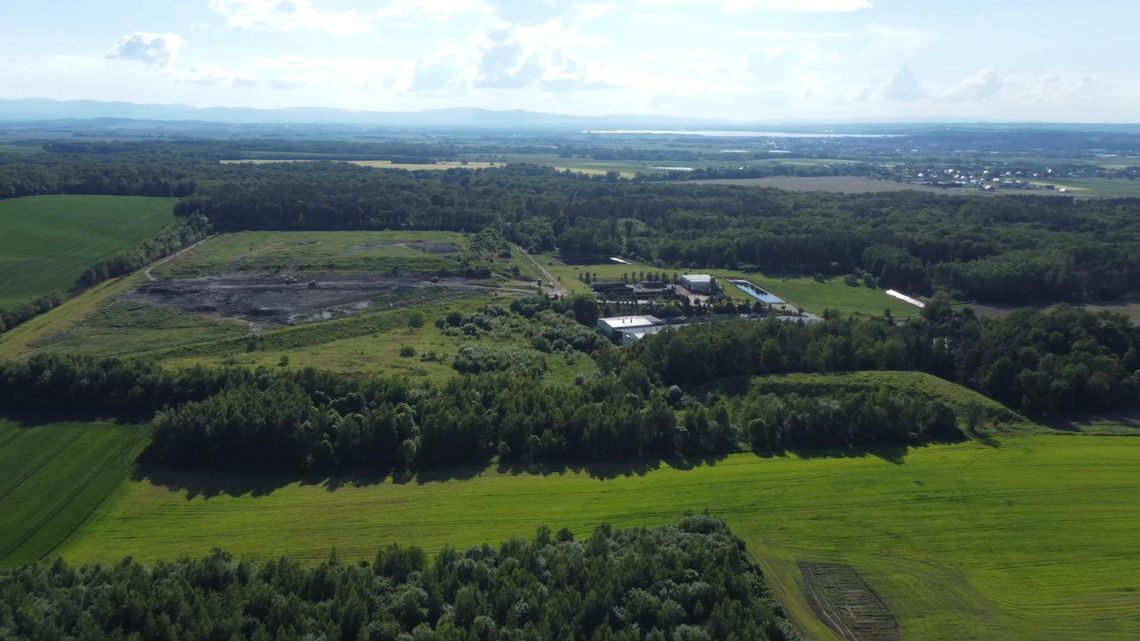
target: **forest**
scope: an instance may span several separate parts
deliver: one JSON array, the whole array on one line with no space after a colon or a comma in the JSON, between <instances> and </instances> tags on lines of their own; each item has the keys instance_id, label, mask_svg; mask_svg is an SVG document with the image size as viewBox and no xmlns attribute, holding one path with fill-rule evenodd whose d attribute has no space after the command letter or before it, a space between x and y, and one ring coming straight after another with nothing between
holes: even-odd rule
<instances>
[{"instance_id":1,"label":"forest","mask_svg":"<svg viewBox=\"0 0 1140 641\"><path fill-rule=\"evenodd\" d=\"M343 163L219 164L216 159L259 150L286 152L290 144L185 141L163 145L152 143L60 144L55 152L17 158L0 156L0 198L49 193L135 194L182 197L174 211L179 217L204 216L215 231L405 229L475 232L491 228L530 251L560 251L622 256L661 268L719 267L772 273L842 275L862 270L880 284L923 296L943 288L959 299L1004 303L1108 300L1131 291L1140 280L1140 220L1134 215L1136 200L1022 196L966 197L924 193L819 194L667 181L615 181L612 177L573 175L546 167L515 165L495 169L424 171L377 170ZM372 151L424 155L429 150L378 145ZM339 153L331 143L324 153Z\"/></svg>"},{"instance_id":2,"label":"forest","mask_svg":"<svg viewBox=\"0 0 1140 641\"><path fill-rule=\"evenodd\" d=\"M440 384L417 384L377 374L339 374L309 369L194 368L168 371L149 361L42 354L25 361L0 363L0 404L13 410L65 412L153 421L152 460L171 466L304 472L374 467L404 469L460 464L568 463L703 455L737 450L748 444L759 449L851 448L962 439L958 425L970 421L950 408L889 392L834 394L815 399L750 397L736 399L706 390L705 385L733 378L768 374L878 370L923 371L963 384L1033 416L1129 408L1140 395L1140 331L1125 316L1059 307L1042 312L1027 310L1003 318L977 319L970 310L955 311L943 296L927 307L925 317L898 324L882 319L832 319L809 325L767 319L703 324L655 334L623 350L566 337L538 338L593 355L601 373L566 385L536 383L531 371L538 363L478 346L460 354L456 367L467 374ZM479 331L479 322L526 322L521 312L486 309L455 321ZM521 298L515 307L531 314L552 314L551 310ZM568 321L576 310L566 305L563 318Z\"/></svg>"},{"instance_id":3,"label":"forest","mask_svg":"<svg viewBox=\"0 0 1140 641\"><path fill-rule=\"evenodd\" d=\"M799 639L740 541L719 518L692 514L673 526L618 531L603 523L581 542L568 531L540 528L532 539L509 539L496 548L486 545L465 550L446 549L430 560L419 548L392 546L379 550L373 562L341 563L334 556L313 568L283 557L261 562L237 559L218 549L206 556L148 565L127 558L111 566L69 566L63 561L36 563L0 573L0 638L41 641L67 638L208 641L236 638L259 640L321 639L351 641L483 641L596 640L697 641L717 639L746 641Z\"/></svg>"}]
</instances>

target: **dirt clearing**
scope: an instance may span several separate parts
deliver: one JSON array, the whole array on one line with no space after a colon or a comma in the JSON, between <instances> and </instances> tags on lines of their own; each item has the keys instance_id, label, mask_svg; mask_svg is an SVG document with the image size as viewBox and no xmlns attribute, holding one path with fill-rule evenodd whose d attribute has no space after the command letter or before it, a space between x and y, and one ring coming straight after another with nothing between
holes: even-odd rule
<instances>
[{"instance_id":1,"label":"dirt clearing","mask_svg":"<svg viewBox=\"0 0 1140 641\"><path fill-rule=\"evenodd\" d=\"M407 294L439 287L482 288L479 284L459 278L436 278L421 274L390 276L368 273L349 273L310 274L300 278L259 276L246 273L235 273L219 276L178 278L145 284L130 294L130 298L146 302L219 317L246 320L255 328L273 325L288 325L341 317L379 306L390 306L403 303Z\"/></svg>"},{"instance_id":2,"label":"dirt clearing","mask_svg":"<svg viewBox=\"0 0 1140 641\"><path fill-rule=\"evenodd\" d=\"M801 563L808 601L817 616L831 627L846 641L899 641L900 635L897 620L878 595L852 567L846 565Z\"/></svg>"}]
</instances>

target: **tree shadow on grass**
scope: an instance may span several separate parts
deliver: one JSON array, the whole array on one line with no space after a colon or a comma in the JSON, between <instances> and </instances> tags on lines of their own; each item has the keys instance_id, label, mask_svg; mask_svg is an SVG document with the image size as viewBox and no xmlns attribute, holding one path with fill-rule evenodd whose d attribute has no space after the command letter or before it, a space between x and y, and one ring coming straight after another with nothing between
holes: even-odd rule
<instances>
[{"instance_id":1,"label":"tree shadow on grass","mask_svg":"<svg viewBox=\"0 0 1140 641\"><path fill-rule=\"evenodd\" d=\"M905 464L907 455L913 450L935 445L946 445L964 442L966 438L955 440L942 440L896 443L862 447L857 446L820 448L799 448L795 447L772 450L768 449L752 449L753 453L762 458L784 458L790 455L807 460L832 458L841 459L863 458L874 457L896 465ZM1000 447L1000 442L994 440L991 447Z\"/></svg>"},{"instance_id":2,"label":"tree shadow on grass","mask_svg":"<svg viewBox=\"0 0 1140 641\"><path fill-rule=\"evenodd\" d=\"M149 459L145 453L137 461L131 480L145 482L176 492L185 492L187 500L208 499L220 496L239 497L263 497L289 486L307 486L322 487L331 493L344 488L377 486L389 482L397 484L444 482L454 480L468 480L478 476L489 466L465 466L430 468L415 471L387 466L373 466L335 472L294 473L253 469L245 470L233 470L198 468L178 468L161 465Z\"/></svg>"},{"instance_id":3,"label":"tree shadow on grass","mask_svg":"<svg viewBox=\"0 0 1140 641\"><path fill-rule=\"evenodd\" d=\"M568 474L586 474L591 478L604 481L620 478L641 477L665 467L678 470L689 470L704 466L713 466L733 452L718 453L666 458L648 458L586 462L547 462L537 463L515 462L500 463L496 468L499 473L516 476L525 474L530 475L551 476Z\"/></svg>"},{"instance_id":4,"label":"tree shadow on grass","mask_svg":"<svg viewBox=\"0 0 1140 641\"><path fill-rule=\"evenodd\" d=\"M118 418L102 417L88 413L5 410L0 412L0 420L5 420L21 427L29 428L64 423L104 423L126 425L135 425L136 421Z\"/></svg>"}]
</instances>

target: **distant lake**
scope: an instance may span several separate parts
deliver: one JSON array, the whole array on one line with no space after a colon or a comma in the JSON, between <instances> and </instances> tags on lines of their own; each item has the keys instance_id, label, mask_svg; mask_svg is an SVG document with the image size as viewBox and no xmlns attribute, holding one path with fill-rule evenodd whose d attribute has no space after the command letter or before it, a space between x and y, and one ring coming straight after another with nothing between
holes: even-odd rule
<instances>
[{"instance_id":1,"label":"distant lake","mask_svg":"<svg viewBox=\"0 0 1140 641\"><path fill-rule=\"evenodd\" d=\"M852 134L823 132L803 133L763 131L705 130L587 130L582 133L622 135L676 135L713 137L772 138L883 138L902 137L896 134Z\"/></svg>"}]
</instances>

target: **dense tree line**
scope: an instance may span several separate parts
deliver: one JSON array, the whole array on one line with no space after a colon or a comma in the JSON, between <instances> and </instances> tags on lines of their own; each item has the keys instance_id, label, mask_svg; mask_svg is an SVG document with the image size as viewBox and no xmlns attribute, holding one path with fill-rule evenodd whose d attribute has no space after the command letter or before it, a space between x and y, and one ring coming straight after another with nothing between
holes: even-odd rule
<instances>
[{"instance_id":1,"label":"dense tree line","mask_svg":"<svg viewBox=\"0 0 1140 641\"><path fill-rule=\"evenodd\" d=\"M620 255L670 269L716 266L773 272L841 275L863 269L884 285L923 295L944 287L965 298L999 302L1089 300L1119 296L1140 283L1140 202L1133 200L1076 200L1064 197L962 197L914 192L859 194L796 193L688 182L617 181L564 174L549 168L521 165L491 170L385 171L332 162L269 164L218 164L215 158L251 153L359 153L355 144L276 141L234 143L183 141L166 143L67 143L58 153L0 157L0 198L45 193L137 194L184 197L175 210L179 216L204 215L219 232L247 229L294 230L411 229L477 232L491 227L527 249ZM440 149L411 145L405 154L426 159ZM384 142L374 149L385 156L398 152L400 143Z\"/></svg>"},{"instance_id":2,"label":"dense tree line","mask_svg":"<svg viewBox=\"0 0 1140 641\"><path fill-rule=\"evenodd\" d=\"M63 293L56 290L30 300L5 309L0 309L0 334L19 325L42 313L46 312L60 305L65 299Z\"/></svg>"},{"instance_id":3,"label":"dense tree line","mask_svg":"<svg viewBox=\"0 0 1140 641\"><path fill-rule=\"evenodd\" d=\"M112 155L76 154L56 154L0 155L0 198L5 198L49 194L140 195L145 196L183 197L193 192L197 185L197 177L210 169L203 162L167 150L163 152Z\"/></svg>"},{"instance_id":4,"label":"dense tree line","mask_svg":"<svg viewBox=\"0 0 1140 641\"><path fill-rule=\"evenodd\" d=\"M530 249L624 256L674 269L713 266L791 273L846 274L861 268L885 285L923 294L944 287L968 298L1006 302L1095 299L1120 295L1140 282L1140 226L1137 201L1018 197L952 197L914 192L841 195L785 192L704 184L601 182L565 176L547 168L516 166L496 170L425 172L383 172L329 163L301 165L228 167L217 181L178 204L178 215L203 214L219 229L440 229L471 232L493 226L509 239Z\"/></svg>"},{"instance_id":5,"label":"dense tree line","mask_svg":"<svg viewBox=\"0 0 1140 641\"><path fill-rule=\"evenodd\" d=\"M761 418L766 443L788 447L850 447L954 438L955 415L938 406L882 394L846 395L822 401L781 400L779 412L767 401L741 405L705 398L701 385L731 377L790 372L835 372L876 369L925 371L970 386L1031 415L1134 407L1140 397L1140 330L1118 315L1061 308L986 320L934 304L929 318L897 325L881 320L831 320L809 325L772 321L732 321L661 332L621 351L596 351L601 374L566 385L536 383L532 371L542 365L486 350L461 355L460 370L478 372L436 385L417 385L381 376L353 376L306 369L291 371L240 368L165 370L150 362L51 355L0 364L0 405L15 410L71 411L146 419L155 413L153 457L170 465L296 471L378 466L401 468L461 464L554 462L577 463L602 460L668 457L731 451L756 438L754 421Z\"/></svg>"},{"instance_id":6,"label":"dense tree line","mask_svg":"<svg viewBox=\"0 0 1140 641\"><path fill-rule=\"evenodd\" d=\"M311 569L284 558L260 562L235 559L219 549L204 557L147 565L128 559L115 564L73 567L61 561L33 564L0 573L0 637L17 640L108 639L211 641L219 639L280 640L321 639L351 641L534 641L584 639L600 641L706 641L712 639L751 641L799 639L741 542L720 519L699 515L684 517L677 526L620 530L600 525L586 541L575 540L569 530L539 529L535 537L462 550L446 549L430 561L419 548L393 546L380 550L372 563L341 563L334 557Z\"/></svg>"},{"instance_id":7,"label":"dense tree line","mask_svg":"<svg viewBox=\"0 0 1140 641\"><path fill-rule=\"evenodd\" d=\"M752 393L735 408L735 420L746 427L748 438L754 449L772 451L788 449L831 447L848 448L912 442L953 441L963 437L953 410L943 402L899 394L897 390L876 390L818 396L762 394Z\"/></svg>"},{"instance_id":8,"label":"dense tree line","mask_svg":"<svg viewBox=\"0 0 1140 641\"><path fill-rule=\"evenodd\" d=\"M175 252L205 238L209 232L209 223L203 216L193 216L176 220L175 223L166 226L155 235L129 250L99 261L85 269L76 282L76 288L83 289L108 279L128 274L142 268L150 263Z\"/></svg>"},{"instance_id":9,"label":"dense tree line","mask_svg":"<svg viewBox=\"0 0 1140 641\"><path fill-rule=\"evenodd\" d=\"M1059 306L1043 311L1021 310L1004 317L980 319L970 310L953 311L945 297L936 297L924 311L925 317L897 325L886 319L835 319L805 326L769 320L702 325L651 335L622 351L623 371L638 368L657 376L662 385L697 385L726 377L799 372L836 372L880 369L925 371L973 388L1022 411L1035 415L1129 407L1140 403L1140 330L1125 315Z\"/></svg>"}]
</instances>

